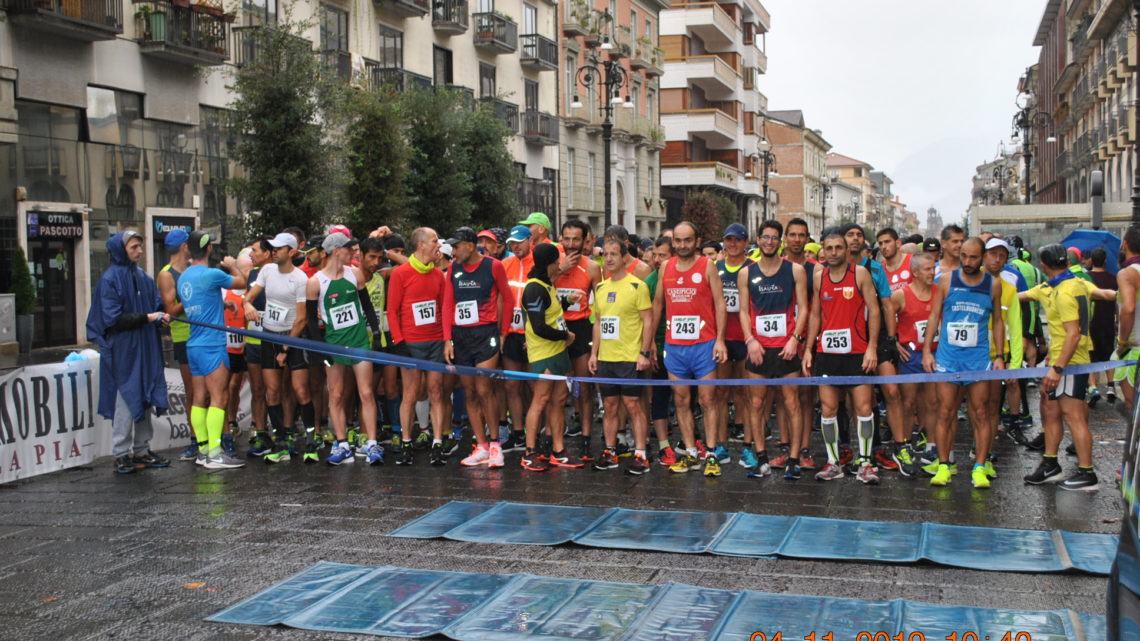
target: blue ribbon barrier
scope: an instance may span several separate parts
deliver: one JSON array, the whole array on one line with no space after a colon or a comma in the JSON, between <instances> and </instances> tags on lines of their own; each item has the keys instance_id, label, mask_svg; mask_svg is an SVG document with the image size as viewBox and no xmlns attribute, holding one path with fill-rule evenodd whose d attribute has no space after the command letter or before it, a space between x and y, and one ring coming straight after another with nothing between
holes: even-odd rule
<instances>
[{"instance_id":1,"label":"blue ribbon barrier","mask_svg":"<svg viewBox=\"0 0 1140 641\"><path fill-rule=\"evenodd\" d=\"M905 374L886 376L821 376L767 379L631 379L565 376L444 364L371 350L341 346L319 341L266 332L222 326L186 319L172 317L172 321L182 322L218 331L228 332L329 356L338 356L385 365L465 376L480 376L506 380L552 380L611 385L636 385L659 386L686 385L723 385L736 386L769 385L815 386L822 385L845 386L871 384L945 382L963 382L1041 378L1051 370L1047 367L1024 368L927 374ZM1139 360L1117 360L1113 361L1067 366L1063 375L1086 374L1138 364Z\"/></svg>"},{"instance_id":2,"label":"blue ribbon barrier","mask_svg":"<svg viewBox=\"0 0 1140 641\"><path fill-rule=\"evenodd\" d=\"M1029 611L933 604L902 599L868 600L707 588L678 583L647 585L516 574L489 574L348 565L323 561L206 619L212 622L264 625L281 624L302 629L415 638L440 634L459 641L554 641L563 640L614 641L756 641L760 639L832 638L846 641L881 636L919 641L938 639L967 630L979 638L997 640L1025 634L1030 638L1054 641L1105 641L1104 618L1070 610ZM323 589L309 600L301 604L295 596L318 583Z\"/></svg>"},{"instance_id":3,"label":"blue ribbon barrier","mask_svg":"<svg viewBox=\"0 0 1140 641\"><path fill-rule=\"evenodd\" d=\"M947 566L996 571L1057 572L1072 570L1108 575L1118 542L1115 536L1106 534L875 521L733 513L605 508L570 508L566 506L512 503L452 502L393 531L389 536L411 538L445 538L453 540L541 545L555 545L567 542L593 547L748 557L861 560L894 563L912 563L925 560Z\"/></svg>"}]
</instances>

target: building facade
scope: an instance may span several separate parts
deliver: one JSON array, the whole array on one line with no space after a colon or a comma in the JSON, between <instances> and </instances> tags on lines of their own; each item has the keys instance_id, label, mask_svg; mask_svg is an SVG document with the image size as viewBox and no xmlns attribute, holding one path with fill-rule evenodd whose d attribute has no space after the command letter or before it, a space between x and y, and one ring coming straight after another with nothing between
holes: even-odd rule
<instances>
[{"instance_id":1,"label":"building facade","mask_svg":"<svg viewBox=\"0 0 1140 641\"><path fill-rule=\"evenodd\" d=\"M873 168L869 163L840 154L832 152L827 155L827 165L830 176L833 181L845 183L859 191L859 202L855 204L855 222L866 227L875 225L876 221L870 212L874 206L875 184L871 178Z\"/></svg>"},{"instance_id":2,"label":"building facade","mask_svg":"<svg viewBox=\"0 0 1140 641\"><path fill-rule=\"evenodd\" d=\"M769 177L769 189L777 194L770 208L770 214L785 223L792 218L801 218L807 221L811 230L822 230L826 221L824 199L828 188L827 153L831 147L818 130L807 129L801 110L770 111L764 125L765 134L771 144L770 150L775 158L774 165L777 172Z\"/></svg>"},{"instance_id":3,"label":"building facade","mask_svg":"<svg viewBox=\"0 0 1140 641\"><path fill-rule=\"evenodd\" d=\"M706 190L726 196L736 204L742 217L754 231L761 211L761 178L750 167L749 157L757 152L762 118L767 111L767 99L759 89L759 77L766 72L765 34L770 30L770 16L759 0L728 0L724 2L675 4L661 12L660 40L665 56L665 69L661 81L661 121L667 145L662 154L662 197L667 201L669 218L676 221L688 192Z\"/></svg>"}]
</instances>

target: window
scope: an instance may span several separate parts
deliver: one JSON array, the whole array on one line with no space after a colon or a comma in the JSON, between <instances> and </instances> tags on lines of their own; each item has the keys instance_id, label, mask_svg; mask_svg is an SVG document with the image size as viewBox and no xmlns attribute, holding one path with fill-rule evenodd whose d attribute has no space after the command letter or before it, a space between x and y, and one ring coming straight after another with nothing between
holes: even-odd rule
<instances>
[{"instance_id":1,"label":"window","mask_svg":"<svg viewBox=\"0 0 1140 641\"><path fill-rule=\"evenodd\" d=\"M649 199L654 200L657 198L655 186L655 168L650 164L648 174L648 187L646 195Z\"/></svg>"},{"instance_id":2,"label":"window","mask_svg":"<svg viewBox=\"0 0 1140 641\"><path fill-rule=\"evenodd\" d=\"M478 0L477 8L479 13L490 13L494 11L494 0Z\"/></svg>"},{"instance_id":3,"label":"window","mask_svg":"<svg viewBox=\"0 0 1140 641\"><path fill-rule=\"evenodd\" d=\"M654 123L655 101L655 93L651 90L647 90L646 105L646 117L651 123Z\"/></svg>"},{"instance_id":4,"label":"window","mask_svg":"<svg viewBox=\"0 0 1140 641\"><path fill-rule=\"evenodd\" d=\"M321 17L320 32L320 43L322 51L336 50L349 51L348 28L348 19L349 15L347 11L328 5L324 5Z\"/></svg>"},{"instance_id":5,"label":"window","mask_svg":"<svg viewBox=\"0 0 1140 641\"><path fill-rule=\"evenodd\" d=\"M644 25L643 37L653 42L655 33L653 27L653 23L651 19L647 18L646 17Z\"/></svg>"},{"instance_id":6,"label":"window","mask_svg":"<svg viewBox=\"0 0 1140 641\"><path fill-rule=\"evenodd\" d=\"M594 208L596 193L595 169L596 165L596 154L592 152L588 154L587 173L587 188L589 195L590 202L589 204L591 209Z\"/></svg>"},{"instance_id":7,"label":"window","mask_svg":"<svg viewBox=\"0 0 1140 641\"><path fill-rule=\"evenodd\" d=\"M454 81L453 78L452 51L438 46L433 46L433 69L434 85L439 86L451 85Z\"/></svg>"},{"instance_id":8,"label":"window","mask_svg":"<svg viewBox=\"0 0 1140 641\"><path fill-rule=\"evenodd\" d=\"M481 62L479 65L480 87L480 98L492 98L496 97L496 70L495 66Z\"/></svg>"},{"instance_id":9,"label":"window","mask_svg":"<svg viewBox=\"0 0 1140 641\"><path fill-rule=\"evenodd\" d=\"M608 12L612 19L611 22L611 34L614 27L616 27L616 22L618 18L617 5L617 0L609 0Z\"/></svg>"},{"instance_id":10,"label":"window","mask_svg":"<svg viewBox=\"0 0 1140 641\"><path fill-rule=\"evenodd\" d=\"M575 166L576 158L575 149L567 147L567 207L570 208L574 207L574 196L576 189L576 170Z\"/></svg>"},{"instance_id":11,"label":"window","mask_svg":"<svg viewBox=\"0 0 1140 641\"><path fill-rule=\"evenodd\" d=\"M276 0L243 0L241 4L241 14L243 17L243 23L248 26L272 25L276 24L276 15L277 11Z\"/></svg>"},{"instance_id":12,"label":"window","mask_svg":"<svg viewBox=\"0 0 1140 641\"><path fill-rule=\"evenodd\" d=\"M629 98L633 103L633 114L636 116L639 112L639 108L641 88L640 83L633 83L631 87Z\"/></svg>"},{"instance_id":13,"label":"window","mask_svg":"<svg viewBox=\"0 0 1140 641\"><path fill-rule=\"evenodd\" d=\"M384 26L380 26L379 53L379 58L380 66L386 68L403 68L402 53L403 37L403 33L397 30Z\"/></svg>"},{"instance_id":14,"label":"window","mask_svg":"<svg viewBox=\"0 0 1140 641\"><path fill-rule=\"evenodd\" d=\"M539 108L539 82L528 79L524 79L524 93L525 105L524 109L527 111L537 111Z\"/></svg>"},{"instance_id":15,"label":"window","mask_svg":"<svg viewBox=\"0 0 1140 641\"><path fill-rule=\"evenodd\" d=\"M570 105L579 90L576 84L576 52L567 50L565 56L565 88L566 106L567 114L570 110Z\"/></svg>"},{"instance_id":16,"label":"window","mask_svg":"<svg viewBox=\"0 0 1140 641\"><path fill-rule=\"evenodd\" d=\"M629 26L632 37L635 41L638 36L638 14L636 8L631 8L630 13L630 17Z\"/></svg>"},{"instance_id":17,"label":"window","mask_svg":"<svg viewBox=\"0 0 1140 641\"><path fill-rule=\"evenodd\" d=\"M537 22L537 10L535 6L523 3L523 29L520 33L527 34L533 34L538 33Z\"/></svg>"}]
</instances>

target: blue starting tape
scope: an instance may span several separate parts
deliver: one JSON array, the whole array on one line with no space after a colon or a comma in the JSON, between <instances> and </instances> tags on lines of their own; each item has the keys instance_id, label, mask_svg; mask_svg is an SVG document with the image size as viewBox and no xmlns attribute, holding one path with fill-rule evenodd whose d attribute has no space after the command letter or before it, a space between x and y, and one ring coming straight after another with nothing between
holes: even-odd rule
<instances>
[{"instance_id":1,"label":"blue starting tape","mask_svg":"<svg viewBox=\"0 0 1140 641\"><path fill-rule=\"evenodd\" d=\"M846 386L869 384L947 382L959 383L979 381L1039 378L1050 372L1050 368L1043 367L927 374L903 374L887 376L821 376L767 379L752 378L740 379L632 379L566 376L445 364L366 349L347 347L319 341L260 331L221 326L194 320L172 317L172 320L219 331L237 334L306 351L386 365L465 376L479 376L505 380L550 380L611 385L636 385L659 386L684 385L718 385L741 386L759 385L780 386L817 386L821 385ZM1088 374L1138 364L1139 360L1117 360L1113 361L1068 366L1064 370L1064 375Z\"/></svg>"}]
</instances>

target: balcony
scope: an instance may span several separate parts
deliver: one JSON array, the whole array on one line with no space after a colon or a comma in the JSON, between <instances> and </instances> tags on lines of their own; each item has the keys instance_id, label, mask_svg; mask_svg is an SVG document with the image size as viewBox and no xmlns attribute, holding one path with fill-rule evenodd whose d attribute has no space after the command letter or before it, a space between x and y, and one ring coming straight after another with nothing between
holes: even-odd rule
<instances>
[{"instance_id":1,"label":"balcony","mask_svg":"<svg viewBox=\"0 0 1140 641\"><path fill-rule=\"evenodd\" d=\"M188 65L220 65L229 57L228 46L227 20L219 9L209 5L201 4L182 6L166 0L151 0L134 3L136 19L136 36L140 52L151 57Z\"/></svg>"},{"instance_id":2,"label":"balcony","mask_svg":"<svg viewBox=\"0 0 1140 641\"><path fill-rule=\"evenodd\" d=\"M376 6L391 13L406 17L421 17L427 14L430 9L429 0L384 0L375 2Z\"/></svg>"},{"instance_id":3,"label":"balcony","mask_svg":"<svg viewBox=\"0 0 1140 641\"><path fill-rule=\"evenodd\" d=\"M538 34L525 34L519 37L521 47L520 64L524 67L539 71L558 69L558 46L554 40Z\"/></svg>"},{"instance_id":4,"label":"balcony","mask_svg":"<svg viewBox=\"0 0 1140 641\"><path fill-rule=\"evenodd\" d=\"M467 0L435 0L432 15L432 24L434 29L439 32L451 35L458 35L466 32L469 27L469 12Z\"/></svg>"},{"instance_id":5,"label":"balcony","mask_svg":"<svg viewBox=\"0 0 1140 641\"><path fill-rule=\"evenodd\" d=\"M661 163L661 181L663 186L701 185L709 185L721 187L735 191L739 191L744 178L737 168L721 162L713 161L703 161L699 162L671 163Z\"/></svg>"},{"instance_id":6,"label":"balcony","mask_svg":"<svg viewBox=\"0 0 1140 641\"><path fill-rule=\"evenodd\" d=\"M683 87L691 84L700 87L710 100L728 99L736 90L741 78L732 66L716 55L689 56L678 60L670 60L665 63L665 69L670 79L677 79L662 88L673 88L679 81Z\"/></svg>"},{"instance_id":7,"label":"balcony","mask_svg":"<svg viewBox=\"0 0 1140 641\"><path fill-rule=\"evenodd\" d=\"M559 145L559 133L558 120L556 116L535 110L528 110L523 113L522 124L522 135L527 143L539 145Z\"/></svg>"},{"instance_id":8,"label":"balcony","mask_svg":"<svg viewBox=\"0 0 1140 641\"><path fill-rule=\"evenodd\" d=\"M90 42L113 39L122 32L122 3L105 0L8 0L7 5L9 16L15 25L32 30L49 33L81 41Z\"/></svg>"},{"instance_id":9,"label":"balcony","mask_svg":"<svg viewBox=\"0 0 1140 641\"><path fill-rule=\"evenodd\" d=\"M633 54L630 61L631 68L635 70L639 69L643 69L646 76L659 76L664 74L663 63L664 53L662 49L653 45L652 41L644 38L639 38L634 47Z\"/></svg>"},{"instance_id":10,"label":"balcony","mask_svg":"<svg viewBox=\"0 0 1140 641\"><path fill-rule=\"evenodd\" d=\"M662 15L661 34L667 35L692 33L703 40L707 51L728 50L735 41L736 35L740 30L738 25L727 12L714 2L701 2L697 3L673 4L667 15Z\"/></svg>"},{"instance_id":11,"label":"balcony","mask_svg":"<svg viewBox=\"0 0 1140 641\"><path fill-rule=\"evenodd\" d=\"M494 115L505 123L513 135L519 133L519 108L517 105L498 98L485 98L480 98L480 102L490 105Z\"/></svg>"},{"instance_id":12,"label":"balcony","mask_svg":"<svg viewBox=\"0 0 1140 641\"><path fill-rule=\"evenodd\" d=\"M437 90L441 89L455 92L461 95L467 107L470 108L475 103L474 90L470 88L460 85L436 85Z\"/></svg>"},{"instance_id":13,"label":"balcony","mask_svg":"<svg viewBox=\"0 0 1140 641\"><path fill-rule=\"evenodd\" d=\"M759 74L764 74L767 70L768 60L765 52L759 46L755 45L744 45L743 52L743 64L757 69Z\"/></svg>"},{"instance_id":14,"label":"balcony","mask_svg":"<svg viewBox=\"0 0 1140 641\"><path fill-rule=\"evenodd\" d=\"M661 124L664 129L666 140L688 140L690 135L696 135L705 140L708 148L713 149L734 148L739 130L738 120L722 110L713 108L705 108L671 112L663 112L661 116Z\"/></svg>"},{"instance_id":15,"label":"balcony","mask_svg":"<svg viewBox=\"0 0 1140 641\"><path fill-rule=\"evenodd\" d=\"M433 78L415 73L401 68L377 66L370 68L372 89L392 91L400 93L417 89L431 89L433 85Z\"/></svg>"},{"instance_id":16,"label":"balcony","mask_svg":"<svg viewBox=\"0 0 1140 641\"><path fill-rule=\"evenodd\" d=\"M267 39L276 37L271 27L259 26L240 26L231 28L233 38L231 53L231 60L236 67L241 67L254 62L258 57L260 49L265 46ZM306 39L292 35L288 35L290 42L297 47L297 51L311 51L312 43Z\"/></svg>"},{"instance_id":17,"label":"balcony","mask_svg":"<svg viewBox=\"0 0 1140 641\"><path fill-rule=\"evenodd\" d=\"M517 23L505 16L491 12L473 14L475 26L474 41L475 46L496 54L503 53L511 53L517 50L518 40L518 30Z\"/></svg>"}]
</instances>

